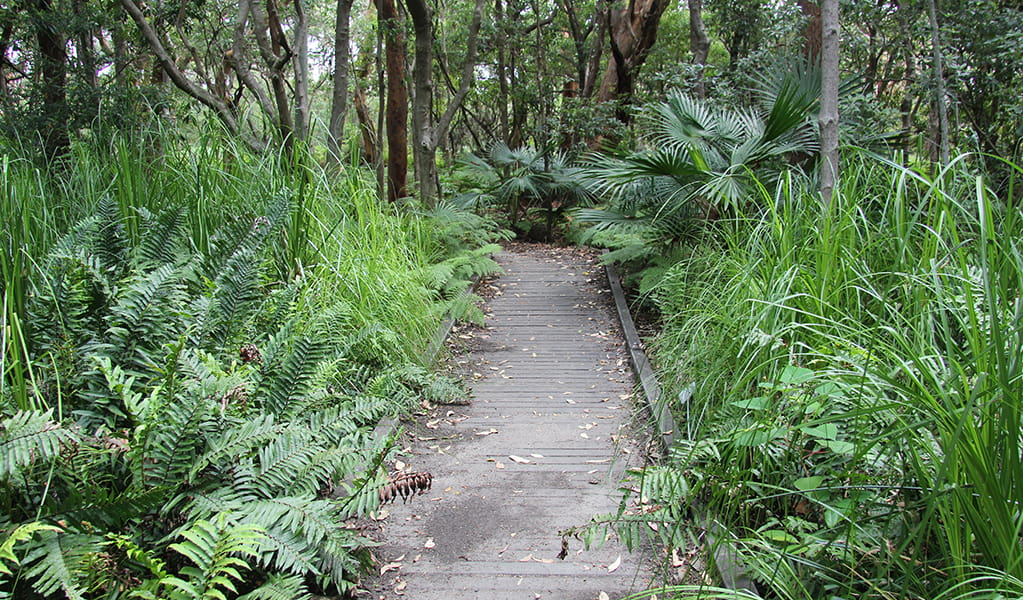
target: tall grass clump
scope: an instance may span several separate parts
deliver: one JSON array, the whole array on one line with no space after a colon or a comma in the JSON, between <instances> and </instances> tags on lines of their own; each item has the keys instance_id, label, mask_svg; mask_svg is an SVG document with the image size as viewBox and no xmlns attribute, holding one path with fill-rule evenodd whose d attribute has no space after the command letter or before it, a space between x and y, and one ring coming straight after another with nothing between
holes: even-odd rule
<instances>
[{"instance_id":1,"label":"tall grass clump","mask_svg":"<svg viewBox=\"0 0 1023 600\"><path fill-rule=\"evenodd\" d=\"M667 464L635 473L642 512L623 502L624 531L637 533L635 523L655 519L675 525L657 528L671 545L701 529L739 558L764 595L788 598L941 598L1018 596L1023 575L1023 475L1020 442L1023 375L1021 371L1023 260L1019 245L1023 228L1018 207L995 196L962 157L933 179L877 156L859 152L848 159L839 196L823 207L805 177L785 176L774 189L761 188L761 208L715 224L713 234L667 272L655 294L665 325L655 344L656 359L670 390L674 409L684 435Z\"/></svg>"},{"instance_id":2,"label":"tall grass clump","mask_svg":"<svg viewBox=\"0 0 1023 600\"><path fill-rule=\"evenodd\" d=\"M356 171L328 177L316 165L272 155L255 156L229 140L208 132L186 143L171 136L122 136L108 143L80 143L59 170L46 171L12 154L2 160L2 305L0 337L0 596L95 598L307 597L348 592L365 568L369 543L351 523L377 506L393 440L373 434L379 421L427 398L457 393L455 385L431 373L424 353L444 313L458 304L451 290L492 265L475 246L456 247L441 238L464 217L455 213L443 221L379 203L368 179ZM492 226L477 222L479 241Z\"/></svg>"}]
</instances>

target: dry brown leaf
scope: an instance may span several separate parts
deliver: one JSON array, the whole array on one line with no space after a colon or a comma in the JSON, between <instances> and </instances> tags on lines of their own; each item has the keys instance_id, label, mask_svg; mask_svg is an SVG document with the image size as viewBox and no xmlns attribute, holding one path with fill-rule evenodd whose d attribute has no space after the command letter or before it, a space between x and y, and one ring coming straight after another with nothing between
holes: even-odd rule
<instances>
[{"instance_id":1,"label":"dry brown leaf","mask_svg":"<svg viewBox=\"0 0 1023 600\"><path fill-rule=\"evenodd\" d=\"M400 562L391 562L386 564L380 569L379 573L381 576L390 571L395 570L399 570L404 564Z\"/></svg>"},{"instance_id":2,"label":"dry brown leaf","mask_svg":"<svg viewBox=\"0 0 1023 600\"><path fill-rule=\"evenodd\" d=\"M671 566L675 568L680 568L686 564L684 560L680 557L678 548L674 548L672 551Z\"/></svg>"}]
</instances>

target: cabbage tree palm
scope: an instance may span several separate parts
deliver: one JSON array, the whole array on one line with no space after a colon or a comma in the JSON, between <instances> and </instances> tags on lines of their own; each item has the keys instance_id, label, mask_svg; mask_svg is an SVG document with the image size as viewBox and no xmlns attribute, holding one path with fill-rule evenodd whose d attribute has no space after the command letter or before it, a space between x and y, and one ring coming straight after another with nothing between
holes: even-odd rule
<instances>
[{"instance_id":1,"label":"cabbage tree palm","mask_svg":"<svg viewBox=\"0 0 1023 600\"><path fill-rule=\"evenodd\" d=\"M504 208L511 228L516 229L523 213L537 208L545 218L546 236L550 238L555 220L560 213L588 194L584 184L583 170L573 165L562 153L551 151L546 152L530 147L511 148L502 142L496 142L484 158L470 153L460 159L459 172L462 177L473 184L474 188L460 197L460 203L495 204Z\"/></svg>"},{"instance_id":2,"label":"cabbage tree palm","mask_svg":"<svg viewBox=\"0 0 1023 600\"><path fill-rule=\"evenodd\" d=\"M820 71L800 60L782 62L765 73L752 91L755 102L749 108L728 108L675 91L666 100L647 107L648 148L620 158L604 157L594 160L586 172L591 191L608 199L607 208L577 210L577 220L603 228L638 234L652 245L671 245L697 222L734 212L754 201L758 184L769 184L787 169L796 168L816 158L819 148L818 133L814 123L820 96Z\"/></svg>"}]
</instances>

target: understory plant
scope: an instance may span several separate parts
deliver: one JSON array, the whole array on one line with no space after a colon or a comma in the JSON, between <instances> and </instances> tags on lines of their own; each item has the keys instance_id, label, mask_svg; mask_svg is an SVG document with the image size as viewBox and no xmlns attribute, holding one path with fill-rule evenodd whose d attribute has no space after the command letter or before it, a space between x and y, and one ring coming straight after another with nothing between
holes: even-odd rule
<instances>
[{"instance_id":1,"label":"understory plant","mask_svg":"<svg viewBox=\"0 0 1023 600\"><path fill-rule=\"evenodd\" d=\"M858 152L846 161L841 192L830 206L822 206L807 180L794 174L761 191L760 208L717 223L715 242L692 246L687 257L669 270L653 294L664 317L664 330L655 342L655 354L681 434L668 463L634 472L619 513L607 519L635 543L654 521L660 539L672 547L706 541L712 558L737 559L758 591L715 591L716 597L848 598L931 598L1018 597L1023 591L1020 445L1023 331L1021 221L1018 207L995 196L963 157L932 179L878 156ZM660 593L682 593L690 588L666 586Z\"/></svg>"},{"instance_id":2,"label":"understory plant","mask_svg":"<svg viewBox=\"0 0 1023 600\"><path fill-rule=\"evenodd\" d=\"M164 145L162 158L149 165L120 159L143 151L124 140L106 156L102 149L77 148L76 160L62 173L46 173L19 159L4 159L3 212L21 217L5 222L0 339L0 597L138 598L300 598L349 591L366 565L368 541L354 522L378 505L392 439L374 434L375 425L427 396L452 393L453 386L431 373L424 355L442 312L454 304L444 288L454 276L434 273L433 264L456 259L464 249L446 254L426 219L380 207L358 172L328 180L311 167L252 156L223 141L205 139L187 149Z\"/></svg>"}]
</instances>

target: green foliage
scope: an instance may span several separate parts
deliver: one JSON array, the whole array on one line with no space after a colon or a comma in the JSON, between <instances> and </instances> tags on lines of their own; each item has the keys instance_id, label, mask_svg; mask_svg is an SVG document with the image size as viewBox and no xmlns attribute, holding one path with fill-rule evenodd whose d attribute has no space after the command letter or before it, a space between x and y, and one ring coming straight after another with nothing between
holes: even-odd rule
<instances>
[{"instance_id":1,"label":"green foliage","mask_svg":"<svg viewBox=\"0 0 1023 600\"><path fill-rule=\"evenodd\" d=\"M518 233L529 233L529 227L520 225L520 220L534 214L543 218L544 235L551 240L556 220L570 208L589 197L583 183L581 169L571 164L568 157L551 149L544 151L529 147L513 149L503 142L495 142L485 158L469 153L460 158L456 172L467 188L455 202L465 205L474 205L479 208L500 207L510 228Z\"/></svg>"},{"instance_id":2,"label":"green foliage","mask_svg":"<svg viewBox=\"0 0 1023 600\"><path fill-rule=\"evenodd\" d=\"M1020 348L1023 336L1019 290L1023 281L1018 208L1003 203L959 162L935 181L875 156L859 154L847 161L841 195L830 208L816 202L812 184L799 177L782 178L774 195L763 197L766 210L716 224L717 243L700 244L666 273L652 294L666 320L654 348L676 416L685 441L673 449L670 464L637 472L629 488L642 491L624 500L621 512L598 523L615 525L635 542L649 529L634 524L654 520L665 544L681 545L677 535L705 525L717 543L739 555L764 594L786 598L859 597L937 598L1019 594L1019 506Z\"/></svg>"},{"instance_id":3,"label":"green foliage","mask_svg":"<svg viewBox=\"0 0 1023 600\"><path fill-rule=\"evenodd\" d=\"M372 434L378 421L420 401L453 391L418 363L456 284L495 267L487 255L497 248L474 245L485 234L452 228L435 237L427 220L382 209L358 178L307 183L224 144L196 149L204 164L187 152L156 166L124 160L105 162L85 151L64 175L34 178L24 173L29 163L5 162L6 201L30 212L23 223L5 223L0 237L18 261L4 259L0 444L0 593L88 598L133 596L145 598L236 597L243 589L252 598L300 597L348 590L364 569L362 551L370 542L349 527L349 521L377 508L384 461L394 442ZM65 223L42 218L64 212L64 204L86 213ZM185 197L185 180L198 180L197 198ZM115 154L128 155L131 143L116 144ZM113 169L115 184L99 184ZM459 248L445 245L465 233Z\"/></svg>"}]
</instances>

